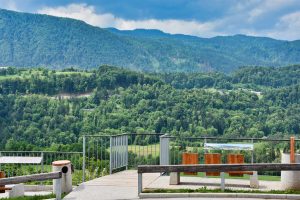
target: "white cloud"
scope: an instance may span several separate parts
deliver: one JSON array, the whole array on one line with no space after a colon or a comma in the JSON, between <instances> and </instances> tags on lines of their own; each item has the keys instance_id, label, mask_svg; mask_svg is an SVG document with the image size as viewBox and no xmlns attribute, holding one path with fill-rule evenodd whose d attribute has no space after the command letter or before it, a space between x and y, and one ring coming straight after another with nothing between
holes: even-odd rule
<instances>
[{"instance_id":1,"label":"white cloud","mask_svg":"<svg viewBox=\"0 0 300 200\"><path fill-rule=\"evenodd\" d=\"M106 27L114 27L123 30L131 30L139 28L152 29L158 29L171 34L179 33L209 37L217 35L223 35L219 32L215 32L216 28L220 25L220 21L206 22L202 23L194 20L190 21L170 19L166 20L151 19L141 20L128 20L121 18L117 17L110 13L96 13L95 8L86 4L70 4L70 5L51 8L52 7L47 7L42 9L37 12L41 14L46 14L55 16L72 18L84 21L89 24L105 28Z\"/></svg>"},{"instance_id":2,"label":"white cloud","mask_svg":"<svg viewBox=\"0 0 300 200\"><path fill-rule=\"evenodd\" d=\"M19 8L18 10L17 5L15 1L13 0L0 0L0 2L1 8L10 10L19 11Z\"/></svg>"},{"instance_id":3,"label":"white cloud","mask_svg":"<svg viewBox=\"0 0 300 200\"><path fill-rule=\"evenodd\" d=\"M280 39L285 40L299 40L300 32L300 28L299 30L300 24L300 10L296 12L292 13L282 16L273 28L269 29L262 30L246 29L241 30L241 33L249 35L258 36L262 36Z\"/></svg>"},{"instance_id":4,"label":"white cloud","mask_svg":"<svg viewBox=\"0 0 300 200\"><path fill-rule=\"evenodd\" d=\"M279 22L275 25L275 30L273 30L270 34L271 37L280 38L286 38L292 40L299 39L300 35L300 11L299 11L297 12L296 12L285 15L284 16L280 18Z\"/></svg>"},{"instance_id":5,"label":"white cloud","mask_svg":"<svg viewBox=\"0 0 300 200\"><path fill-rule=\"evenodd\" d=\"M248 12L249 17L247 21L252 22L267 14L284 8L285 7L293 5L295 2L295 0L266 0L262 1L253 8Z\"/></svg>"},{"instance_id":6,"label":"white cloud","mask_svg":"<svg viewBox=\"0 0 300 200\"><path fill-rule=\"evenodd\" d=\"M239 33L243 34L259 36L264 36L287 40L294 40L299 39L300 33L300 11L293 13L287 14L279 18L276 24L272 28L258 29L253 28L250 24L254 21L275 10L280 9L280 6L291 6L294 0L250 0L245 4L238 4L231 8L229 13L220 19L212 20L214 21L201 22L194 20L186 20L170 19L162 20L156 19L134 20L129 20L117 17L111 13L97 13L94 6L92 6L85 4L70 4L66 6L52 7L45 7L39 10L38 13L51 15L55 16L72 18L84 21L89 24L100 27L114 27L123 30L131 30L139 28L150 29L158 29L168 33L176 34L177 33L200 36L201 37L211 37L219 35L230 35Z\"/></svg>"}]
</instances>

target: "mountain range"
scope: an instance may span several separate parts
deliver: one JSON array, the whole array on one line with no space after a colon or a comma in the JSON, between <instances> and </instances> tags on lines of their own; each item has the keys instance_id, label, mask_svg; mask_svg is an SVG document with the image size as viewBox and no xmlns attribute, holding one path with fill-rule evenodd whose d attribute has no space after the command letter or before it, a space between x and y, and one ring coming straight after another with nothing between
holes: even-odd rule
<instances>
[{"instance_id":1,"label":"mountain range","mask_svg":"<svg viewBox=\"0 0 300 200\"><path fill-rule=\"evenodd\" d=\"M73 67L85 69L95 68L101 65L112 65L141 71L158 72L201 72L218 71L229 73L242 66L280 66L300 63L300 40L292 41L285 41L264 37L255 37L243 35L223 36L208 38L177 34L170 34L157 30L150 30L140 29L129 31L120 30L113 28L101 28L89 25L82 21L45 15L24 13L0 9L0 66L31 67L46 67L54 69Z\"/></svg>"}]
</instances>

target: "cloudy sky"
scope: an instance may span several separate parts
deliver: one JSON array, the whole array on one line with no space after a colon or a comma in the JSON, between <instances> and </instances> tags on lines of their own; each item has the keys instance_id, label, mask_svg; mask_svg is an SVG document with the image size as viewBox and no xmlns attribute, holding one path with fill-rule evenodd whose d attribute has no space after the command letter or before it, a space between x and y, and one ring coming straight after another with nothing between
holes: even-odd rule
<instances>
[{"instance_id":1,"label":"cloudy sky","mask_svg":"<svg viewBox=\"0 0 300 200\"><path fill-rule=\"evenodd\" d=\"M286 40L293 40L300 39L300 0L0 0L0 8L25 12L46 14L50 15L68 17L82 20L91 25L102 27L113 27L124 30L130 30L139 28L152 29L158 29L170 33L179 33L199 36L202 37L212 37L218 35L226 35L243 34L269 37Z\"/></svg>"}]
</instances>

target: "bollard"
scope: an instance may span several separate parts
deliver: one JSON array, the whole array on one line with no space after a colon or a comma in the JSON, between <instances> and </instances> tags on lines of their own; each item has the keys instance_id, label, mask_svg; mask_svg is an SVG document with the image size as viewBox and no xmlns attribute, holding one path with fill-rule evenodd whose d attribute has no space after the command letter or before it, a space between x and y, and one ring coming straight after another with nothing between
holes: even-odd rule
<instances>
[{"instance_id":1,"label":"bollard","mask_svg":"<svg viewBox=\"0 0 300 200\"><path fill-rule=\"evenodd\" d=\"M62 176L61 180L57 179L53 180L53 190L55 194L60 193L68 193L72 191L72 175L71 162L68 160L58 160L60 161L56 161L52 162L52 170L53 172L60 171L62 172ZM57 188L58 185L62 185L61 186L60 188ZM59 189L62 191L57 190ZM60 181L60 184L59 183Z\"/></svg>"}]
</instances>

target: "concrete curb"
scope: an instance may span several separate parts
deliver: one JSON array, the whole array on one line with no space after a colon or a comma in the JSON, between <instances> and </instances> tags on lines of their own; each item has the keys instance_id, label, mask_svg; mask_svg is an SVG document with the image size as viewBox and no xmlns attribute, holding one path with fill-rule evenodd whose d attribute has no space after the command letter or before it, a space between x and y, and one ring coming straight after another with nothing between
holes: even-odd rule
<instances>
[{"instance_id":1,"label":"concrete curb","mask_svg":"<svg viewBox=\"0 0 300 200\"><path fill-rule=\"evenodd\" d=\"M215 198L252 198L271 199L300 199L300 195L292 194L272 194L252 193L143 193L139 194L139 199L154 198L163 198L161 199L170 198L193 198L197 197L208 198L212 197Z\"/></svg>"}]
</instances>

